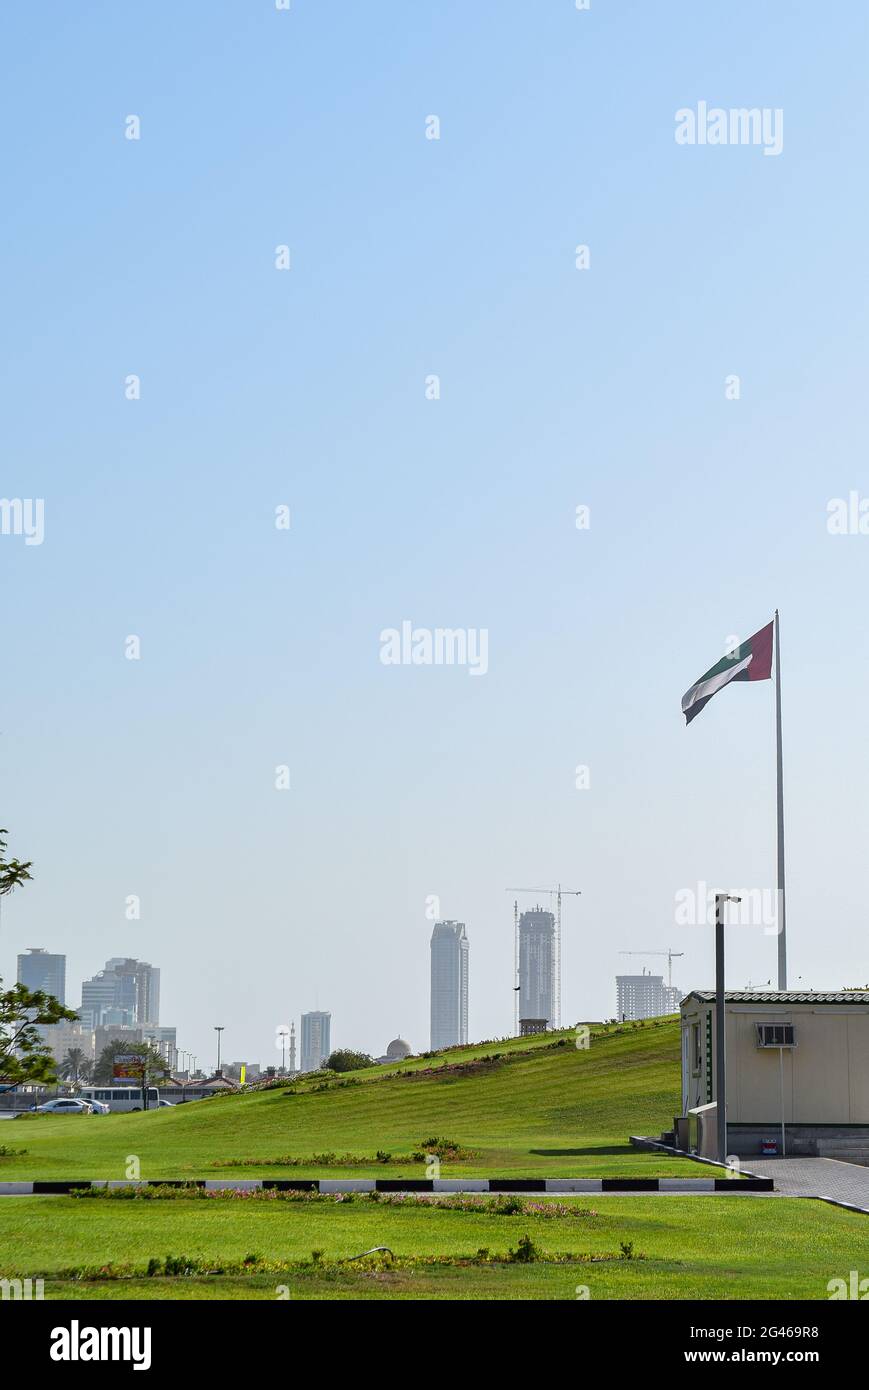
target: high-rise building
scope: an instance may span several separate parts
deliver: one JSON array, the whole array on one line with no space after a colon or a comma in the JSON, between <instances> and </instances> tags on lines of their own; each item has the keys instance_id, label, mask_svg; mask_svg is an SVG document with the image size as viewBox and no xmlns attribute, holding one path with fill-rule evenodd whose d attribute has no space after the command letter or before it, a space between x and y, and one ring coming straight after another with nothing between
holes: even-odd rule
<instances>
[{"instance_id":1,"label":"high-rise building","mask_svg":"<svg viewBox=\"0 0 869 1390\"><path fill-rule=\"evenodd\" d=\"M317 1070L323 1066L331 1052L330 1039L330 1031L331 1013L322 1011L313 1011L301 1015L301 1072Z\"/></svg>"},{"instance_id":2,"label":"high-rise building","mask_svg":"<svg viewBox=\"0 0 869 1390\"><path fill-rule=\"evenodd\" d=\"M148 963L131 958L113 958L106 962L105 968L89 980L83 982L80 1016L90 1027L147 1025L156 1027L159 1022L159 993L160 971Z\"/></svg>"},{"instance_id":3,"label":"high-rise building","mask_svg":"<svg viewBox=\"0 0 869 1390\"><path fill-rule=\"evenodd\" d=\"M665 985L663 976L644 972L639 975L620 975L616 977L617 1001L617 1018L621 1021L631 1021L662 1016L677 1010L682 997L681 990Z\"/></svg>"},{"instance_id":4,"label":"high-rise building","mask_svg":"<svg viewBox=\"0 0 869 1390\"><path fill-rule=\"evenodd\" d=\"M60 954L53 954L42 948L28 948L27 953L17 955L17 981L33 991L41 990L57 998L61 1004L65 1004L66 955Z\"/></svg>"},{"instance_id":5,"label":"high-rise building","mask_svg":"<svg viewBox=\"0 0 869 1390\"><path fill-rule=\"evenodd\" d=\"M434 924L431 941L430 1040L431 1049L435 1050L468 1043L468 967L469 943L464 922L442 921Z\"/></svg>"},{"instance_id":6,"label":"high-rise building","mask_svg":"<svg viewBox=\"0 0 869 1390\"><path fill-rule=\"evenodd\" d=\"M135 1013L133 1008L112 1006L102 1009L100 1016L101 1025L109 1027L135 1027Z\"/></svg>"},{"instance_id":7,"label":"high-rise building","mask_svg":"<svg viewBox=\"0 0 869 1390\"><path fill-rule=\"evenodd\" d=\"M106 963L106 971L111 970L125 983L128 995L131 991L135 997L136 1023L158 1025L159 1018L160 970L146 962L131 958L113 958ZM134 982L132 992L126 983L131 977Z\"/></svg>"},{"instance_id":8,"label":"high-rise building","mask_svg":"<svg viewBox=\"0 0 869 1390\"><path fill-rule=\"evenodd\" d=\"M555 1027L556 969L556 931L554 914L539 907L521 914L519 920L519 1010L520 1028L522 1020L546 1020L545 1028Z\"/></svg>"},{"instance_id":9,"label":"high-rise building","mask_svg":"<svg viewBox=\"0 0 869 1390\"><path fill-rule=\"evenodd\" d=\"M80 1015L82 1021L95 1029L103 1025L107 1014L122 1014L117 1026L131 1026L135 1019L135 1002L123 1001L117 976L111 971L100 971L93 977L82 984Z\"/></svg>"}]
</instances>

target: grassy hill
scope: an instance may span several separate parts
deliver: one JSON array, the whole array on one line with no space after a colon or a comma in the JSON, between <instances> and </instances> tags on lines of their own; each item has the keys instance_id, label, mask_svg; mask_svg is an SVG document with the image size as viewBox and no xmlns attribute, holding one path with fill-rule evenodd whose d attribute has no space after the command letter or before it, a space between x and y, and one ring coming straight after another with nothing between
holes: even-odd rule
<instances>
[{"instance_id":1,"label":"grassy hill","mask_svg":"<svg viewBox=\"0 0 869 1390\"><path fill-rule=\"evenodd\" d=\"M138 1157L141 1178L188 1177L425 1176L424 1163L409 1157L434 1137L456 1141L470 1156L442 1163L441 1176L596 1176L697 1174L691 1162L630 1149L629 1133L654 1133L669 1125L679 1106L679 1043L677 1019L593 1030L590 1047L578 1050L573 1030L458 1049L400 1064L369 1069L329 1081L298 1082L292 1087L207 1100L145 1114L88 1117L21 1119L2 1127L3 1142L27 1154L0 1157L0 1178L125 1178L129 1156ZM316 1155L351 1155L357 1161L328 1167ZM379 1163L377 1152L404 1157L401 1162ZM305 1162L286 1165L288 1157Z\"/></svg>"}]
</instances>

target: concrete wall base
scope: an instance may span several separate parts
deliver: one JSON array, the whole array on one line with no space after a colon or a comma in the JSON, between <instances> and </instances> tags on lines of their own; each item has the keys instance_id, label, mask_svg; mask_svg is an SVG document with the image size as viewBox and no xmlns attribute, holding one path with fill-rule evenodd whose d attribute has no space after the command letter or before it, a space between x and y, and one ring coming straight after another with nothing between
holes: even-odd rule
<instances>
[{"instance_id":1,"label":"concrete wall base","mask_svg":"<svg viewBox=\"0 0 869 1390\"><path fill-rule=\"evenodd\" d=\"M785 1150L788 1157L820 1157L841 1158L847 1161L869 1164L869 1126L785 1124ZM762 1155L763 1140L776 1140L781 1154L781 1125L773 1123L765 1126L741 1123L728 1125L728 1148L739 1157Z\"/></svg>"}]
</instances>

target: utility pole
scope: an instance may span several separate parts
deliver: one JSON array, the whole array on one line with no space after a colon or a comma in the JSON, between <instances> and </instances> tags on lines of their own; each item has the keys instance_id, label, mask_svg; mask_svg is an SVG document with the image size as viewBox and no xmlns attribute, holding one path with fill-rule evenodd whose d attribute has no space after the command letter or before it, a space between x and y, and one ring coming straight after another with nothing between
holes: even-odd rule
<instances>
[{"instance_id":1,"label":"utility pole","mask_svg":"<svg viewBox=\"0 0 869 1390\"><path fill-rule=\"evenodd\" d=\"M723 906L727 901L740 902L740 897L724 893L715 893L715 957L716 979L716 1111L718 1160L726 1164L727 1154L725 1011L725 963Z\"/></svg>"},{"instance_id":2,"label":"utility pole","mask_svg":"<svg viewBox=\"0 0 869 1390\"><path fill-rule=\"evenodd\" d=\"M220 1076L221 1050L221 1035L224 1030L224 1026L215 1026L214 1030L217 1034L217 1060L216 1075Z\"/></svg>"},{"instance_id":3,"label":"utility pole","mask_svg":"<svg viewBox=\"0 0 869 1390\"><path fill-rule=\"evenodd\" d=\"M514 899L514 990L514 1035L519 1036L520 991L521 987L519 969L519 940L518 917L518 899Z\"/></svg>"}]
</instances>

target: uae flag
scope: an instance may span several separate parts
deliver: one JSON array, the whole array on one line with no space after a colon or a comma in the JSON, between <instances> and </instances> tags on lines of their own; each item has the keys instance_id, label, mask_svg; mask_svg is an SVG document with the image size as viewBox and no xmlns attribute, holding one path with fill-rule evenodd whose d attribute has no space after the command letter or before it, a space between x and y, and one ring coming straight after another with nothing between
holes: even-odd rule
<instances>
[{"instance_id":1,"label":"uae flag","mask_svg":"<svg viewBox=\"0 0 869 1390\"><path fill-rule=\"evenodd\" d=\"M717 692L732 682L765 680L771 678L774 622L770 623L725 656L696 681L683 697L681 707L686 719L686 724L691 722Z\"/></svg>"}]
</instances>

